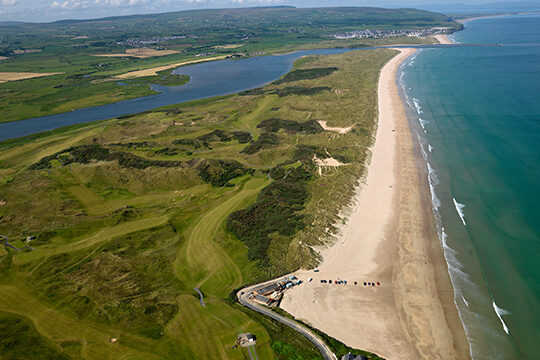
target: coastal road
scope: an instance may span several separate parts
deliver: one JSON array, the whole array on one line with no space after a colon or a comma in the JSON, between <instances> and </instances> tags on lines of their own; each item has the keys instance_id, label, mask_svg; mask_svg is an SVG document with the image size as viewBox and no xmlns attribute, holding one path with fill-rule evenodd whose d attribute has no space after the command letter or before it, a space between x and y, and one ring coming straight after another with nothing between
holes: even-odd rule
<instances>
[{"instance_id":1,"label":"coastal road","mask_svg":"<svg viewBox=\"0 0 540 360\"><path fill-rule=\"evenodd\" d=\"M294 321L274 312L263 306L253 302L248 299L248 295L255 289L268 284L277 282L284 277L279 278L244 288L237 292L237 298L242 305L252 310L256 311L272 318L290 327L303 335L315 345L321 353L325 360L337 360L336 356L320 337L307 328Z\"/></svg>"}]
</instances>

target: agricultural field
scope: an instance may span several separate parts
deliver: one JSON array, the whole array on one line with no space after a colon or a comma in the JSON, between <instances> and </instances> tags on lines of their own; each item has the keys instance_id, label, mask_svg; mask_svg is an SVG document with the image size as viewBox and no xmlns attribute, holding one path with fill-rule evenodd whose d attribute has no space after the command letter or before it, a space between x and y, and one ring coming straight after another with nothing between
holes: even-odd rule
<instances>
[{"instance_id":1,"label":"agricultural field","mask_svg":"<svg viewBox=\"0 0 540 360\"><path fill-rule=\"evenodd\" d=\"M340 220L339 213L349 203L363 172L376 125L376 85L380 68L397 53L387 48L324 56L310 56L297 60L293 71L266 87L228 96L180 104L100 122L79 125L0 143L0 234L9 237L9 243L20 250L4 247L0 253L0 352L8 358L68 359L73 358L102 359L124 358L145 359L181 358L248 359L246 349L231 349L238 333L249 332L256 334L258 359L322 359L313 344L292 330L241 307L233 298L238 288L298 269L316 266L318 259L311 246L330 242ZM204 294L203 307L195 288Z\"/></svg>"},{"instance_id":2,"label":"agricultural field","mask_svg":"<svg viewBox=\"0 0 540 360\"><path fill-rule=\"evenodd\" d=\"M288 7L185 11L173 13L142 15L91 20L68 20L39 24L30 23L0 25L0 73L56 73L51 76L27 79L10 76L11 81L0 83L2 122L14 121L66 112L81 108L100 105L155 94L146 84L159 81L166 82L168 86L175 86L179 83L167 75L157 75L148 69L166 70L196 61L218 59L229 57L241 58L306 49L344 47L365 47L377 45L430 43L432 38L403 36L384 38L365 38L335 39L329 35L361 30L416 30L447 27L450 32L462 26L443 15L414 9L346 8L300 9ZM118 75L128 74L132 77L144 77L125 86L118 83Z\"/></svg>"}]
</instances>

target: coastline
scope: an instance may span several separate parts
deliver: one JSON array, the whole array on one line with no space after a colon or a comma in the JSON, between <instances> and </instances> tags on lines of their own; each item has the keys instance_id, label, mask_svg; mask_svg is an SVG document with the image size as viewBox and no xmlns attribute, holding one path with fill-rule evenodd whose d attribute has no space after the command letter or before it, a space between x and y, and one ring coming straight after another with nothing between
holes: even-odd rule
<instances>
[{"instance_id":1,"label":"coastline","mask_svg":"<svg viewBox=\"0 0 540 360\"><path fill-rule=\"evenodd\" d=\"M440 34L442 35L437 35L433 36L438 40L440 44L453 44L455 43L451 41L448 35L444 34Z\"/></svg>"},{"instance_id":2,"label":"coastline","mask_svg":"<svg viewBox=\"0 0 540 360\"><path fill-rule=\"evenodd\" d=\"M372 156L365 181L358 190L354 208L334 245L320 251L323 259L319 272L301 271L296 273L302 280L312 276L313 281L287 291L280 306L293 315L343 342L349 346L370 351L389 359L445 358L464 359L470 357L468 342L454 302L454 292L438 238L432 213L429 188L418 150L414 145L404 107L395 81L397 68L408 57L414 53L414 49L399 49L400 53L386 64L381 71L379 81L379 121L375 143L372 148ZM322 280L348 280L348 285L322 284ZM363 286L363 282L380 282L379 286Z\"/></svg>"}]
</instances>

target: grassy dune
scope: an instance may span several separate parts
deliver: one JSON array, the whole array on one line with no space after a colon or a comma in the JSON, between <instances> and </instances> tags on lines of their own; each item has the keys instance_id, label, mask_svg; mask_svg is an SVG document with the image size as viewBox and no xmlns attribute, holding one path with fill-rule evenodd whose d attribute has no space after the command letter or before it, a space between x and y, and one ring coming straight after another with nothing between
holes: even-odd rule
<instances>
[{"instance_id":1,"label":"grassy dune","mask_svg":"<svg viewBox=\"0 0 540 360\"><path fill-rule=\"evenodd\" d=\"M376 86L379 68L395 54L392 50L380 50L303 58L295 64L300 71L266 87L236 95L179 104L128 117L79 126L0 144L0 234L8 236L11 243L22 248L28 236L36 237L28 244L35 249L18 251L6 247L0 250L0 316L21 329L21 338L34 339L45 352L57 357L97 359L181 358L244 359L249 357L244 349L231 349L238 333L249 331L258 337L257 353L260 359L319 359L317 349L303 337L230 301L229 294L244 284L253 283L302 267L314 266L318 261L310 246L330 241L342 209L347 205L361 176L376 125ZM313 157L324 159L330 156L347 166L319 169ZM353 127L345 134L324 130L316 121L325 120L330 127ZM0 351L18 349L10 342L1 342L2 334L10 335L8 327L0 327ZM201 306L195 286L203 292L205 306Z\"/></svg>"}]
</instances>

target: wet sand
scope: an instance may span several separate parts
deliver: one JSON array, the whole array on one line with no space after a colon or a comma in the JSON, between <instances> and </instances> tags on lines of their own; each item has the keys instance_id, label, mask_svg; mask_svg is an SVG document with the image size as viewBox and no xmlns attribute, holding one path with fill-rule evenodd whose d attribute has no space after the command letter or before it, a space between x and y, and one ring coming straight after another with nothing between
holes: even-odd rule
<instances>
[{"instance_id":1,"label":"wet sand","mask_svg":"<svg viewBox=\"0 0 540 360\"><path fill-rule=\"evenodd\" d=\"M314 279L287 291L280 306L296 317L338 339L351 347L367 350L389 359L469 359L468 343L453 300L453 291L436 231L431 206L429 189L424 171L417 157L405 111L395 81L396 71L400 63L413 53L414 49L401 49L399 54L382 68L379 83L379 124L366 179L357 192L356 203L335 244L320 251L323 259L318 271L298 271L297 276L305 281L310 277ZM321 283L321 280L348 280L346 285ZM381 284L363 286L364 282Z\"/></svg>"}]
</instances>

